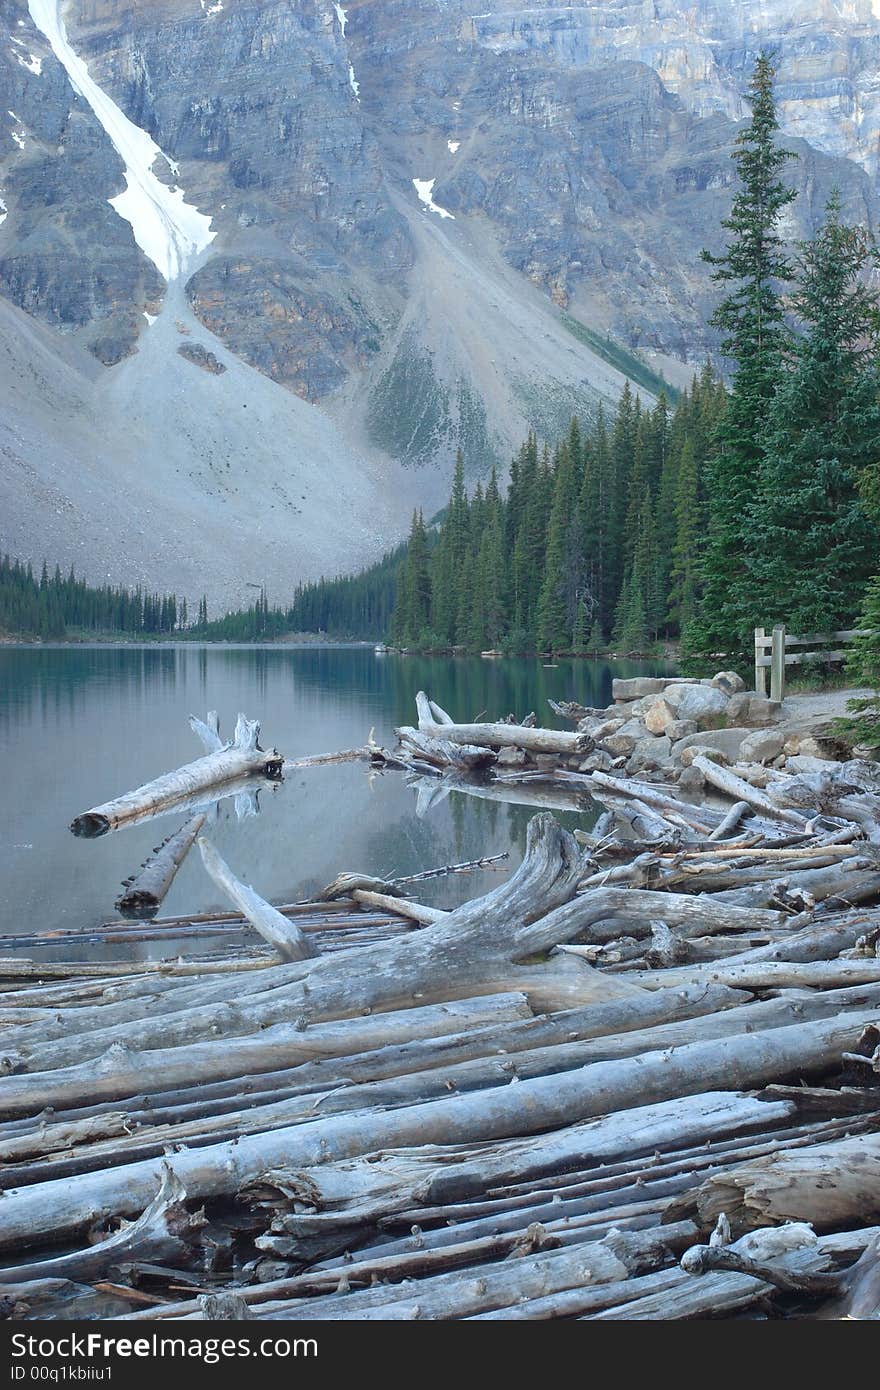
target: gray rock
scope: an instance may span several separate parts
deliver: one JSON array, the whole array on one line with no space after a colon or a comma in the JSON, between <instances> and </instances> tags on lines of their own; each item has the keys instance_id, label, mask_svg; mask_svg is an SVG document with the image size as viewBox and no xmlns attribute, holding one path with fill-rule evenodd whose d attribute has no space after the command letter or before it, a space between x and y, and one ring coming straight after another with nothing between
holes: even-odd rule
<instances>
[{"instance_id":1,"label":"gray rock","mask_svg":"<svg viewBox=\"0 0 880 1390\"><path fill-rule=\"evenodd\" d=\"M614 759L621 757L629 757L639 740L631 734L616 733L602 740L600 746L601 750L606 752Z\"/></svg>"},{"instance_id":2,"label":"gray rock","mask_svg":"<svg viewBox=\"0 0 880 1390\"><path fill-rule=\"evenodd\" d=\"M721 690L728 697L745 691L746 687L745 681L734 671L723 671L716 674L711 681L711 686Z\"/></svg>"},{"instance_id":3,"label":"gray rock","mask_svg":"<svg viewBox=\"0 0 880 1390\"><path fill-rule=\"evenodd\" d=\"M228 368L216 356L213 352L208 349L201 343L185 343L177 347L178 354L202 369L214 375L224 374Z\"/></svg>"},{"instance_id":4,"label":"gray rock","mask_svg":"<svg viewBox=\"0 0 880 1390\"><path fill-rule=\"evenodd\" d=\"M602 749L597 749L579 764L578 770L583 773L590 773L596 771L606 772L610 770L614 760L610 754Z\"/></svg>"},{"instance_id":5,"label":"gray rock","mask_svg":"<svg viewBox=\"0 0 880 1390\"><path fill-rule=\"evenodd\" d=\"M786 770L796 774L821 772L828 769L828 761L814 756L796 754L787 757L785 764Z\"/></svg>"},{"instance_id":6,"label":"gray rock","mask_svg":"<svg viewBox=\"0 0 880 1390\"><path fill-rule=\"evenodd\" d=\"M669 737L650 735L637 742L629 758L628 769L634 773L655 770L669 766L672 746Z\"/></svg>"},{"instance_id":7,"label":"gray rock","mask_svg":"<svg viewBox=\"0 0 880 1390\"><path fill-rule=\"evenodd\" d=\"M766 727L779 721L782 717L782 706L780 702L775 702L765 697L755 695L750 697L748 712L748 724L753 727Z\"/></svg>"},{"instance_id":8,"label":"gray rock","mask_svg":"<svg viewBox=\"0 0 880 1390\"><path fill-rule=\"evenodd\" d=\"M742 691L730 696L727 713L727 718L731 725L747 724L750 701L756 692Z\"/></svg>"},{"instance_id":9,"label":"gray rock","mask_svg":"<svg viewBox=\"0 0 880 1390\"><path fill-rule=\"evenodd\" d=\"M613 679L612 684L612 696L615 701L627 701L640 699L646 696L662 693L666 682L664 678L637 677L629 679Z\"/></svg>"},{"instance_id":10,"label":"gray rock","mask_svg":"<svg viewBox=\"0 0 880 1390\"><path fill-rule=\"evenodd\" d=\"M739 749L739 760L745 762L767 763L778 757L782 752L785 741L784 735L772 729L761 729L749 734L742 742Z\"/></svg>"},{"instance_id":11,"label":"gray rock","mask_svg":"<svg viewBox=\"0 0 880 1390\"><path fill-rule=\"evenodd\" d=\"M621 716L600 720L598 720L595 728L589 731L594 739L598 742L620 731L624 726L627 721Z\"/></svg>"},{"instance_id":12,"label":"gray rock","mask_svg":"<svg viewBox=\"0 0 880 1390\"><path fill-rule=\"evenodd\" d=\"M666 731L672 742L676 743L682 739L696 735L698 732L696 722L691 720L675 720L668 727Z\"/></svg>"},{"instance_id":13,"label":"gray rock","mask_svg":"<svg viewBox=\"0 0 880 1390\"><path fill-rule=\"evenodd\" d=\"M526 754L523 749L508 747L500 750L497 757L497 765L504 767L518 767L523 765L526 761Z\"/></svg>"},{"instance_id":14,"label":"gray rock","mask_svg":"<svg viewBox=\"0 0 880 1390\"><path fill-rule=\"evenodd\" d=\"M706 785L706 781L704 775L697 767L687 766L679 774L678 785L682 792L694 794L703 791Z\"/></svg>"},{"instance_id":15,"label":"gray rock","mask_svg":"<svg viewBox=\"0 0 880 1390\"><path fill-rule=\"evenodd\" d=\"M723 750L698 742L694 742L683 748L679 754L677 749L677 755L680 759L682 766L689 768L697 757L702 757L721 766L729 766L730 760Z\"/></svg>"},{"instance_id":16,"label":"gray rock","mask_svg":"<svg viewBox=\"0 0 880 1390\"><path fill-rule=\"evenodd\" d=\"M674 753L676 760L681 761L684 750L694 745L711 748L721 751L732 762L737 760L742 743L751 731L743 727L701 731L686 737L676 743Z\"/></svg>"},{"instance_id":17,"label":"gray rock","mask_svg":"<svg viewBox=\"0 0 880 1390\"><path fill-rule=\"evenodd\" d=\"M642 717L649 732L655 735L661 735L668 732L669 726L675 722L675 712L670 704L663 695L658 695L650 697L643 712Z\"/></svg>"},{"instance_id":18,"label":"gray rock","mask_svg":"<svg viewBox=\"0 0 880 1390\"><path fill-rule=\"evenodd\" d=\"M678 719L690 719L697 723L699 729L717 728L723 726L727 718L728 698L722 691L710 686L677 684L668 687L663 694Z\"/></svg>"},{"instance_id":19,"label":"gray rock","mask_svg":"<svg viewBox=\"0 0 880 1390\"><path fill-rule=\"evenodd\" d=\"M649 732L643 720L639 718L632 718L624 723L617 732L621 735L634 738L635 740L639 740L647 736Z\"/></svg>"}]
</instances>

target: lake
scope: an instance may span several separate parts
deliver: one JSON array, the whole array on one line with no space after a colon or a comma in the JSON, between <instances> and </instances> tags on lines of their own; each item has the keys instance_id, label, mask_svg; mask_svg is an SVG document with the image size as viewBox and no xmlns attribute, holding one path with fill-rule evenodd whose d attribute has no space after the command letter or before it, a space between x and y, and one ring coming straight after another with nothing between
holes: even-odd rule
<instances>
[{"instance_id":1,"label":"lake","mask_svg":"<svg viewBox=\"0 0 880 1390\"><path fill-rule=\"evenodd\" d=\"M67 828L74 816L199 756L202 748L188 727L188 716L218 709L223 734L231 734L239 710L262 721L262 743L292 758L361 746L370 734L391 747L395 725L415 723L414 694L421 688L460 721L536 712L540 724L566 728L549 710L547 698L601 706L610 702L612 677L666 671L664 663L561 660L554 668L535 660L378 655L366 647L166 645L0 647L0 835L3 869L0 884L0 933L88 928L119 916L113 906L122 882L183 818L180 813L89 840L76 839ZM511 850L509 868L518 863L531 807L478 799L456 791L416 815L416 792L401 773L372 774L363 762L294 771L280 785L260 791L254 806L223 799L207 830L233 871L272 902L288 902L310 896L344 869L386 878ZM160 911L163 916L226 907L195 850L185 861ZM417 896L437 906L451 907L499 883L498 871L486 870L427 881ZM560 814L566 824L590 826L590 812ZM168 955L168 942L139 950L138 955Z\"/></svg>"}]
</instances>

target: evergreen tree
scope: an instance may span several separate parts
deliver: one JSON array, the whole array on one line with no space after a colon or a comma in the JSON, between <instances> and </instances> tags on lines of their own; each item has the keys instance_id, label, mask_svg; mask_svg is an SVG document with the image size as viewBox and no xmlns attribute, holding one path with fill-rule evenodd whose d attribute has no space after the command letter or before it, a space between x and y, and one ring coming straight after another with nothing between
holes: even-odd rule
<instances>
[{"instance_id":1,"label":"evergreen tree","mask_svg":"<svg viewBox=\"0 0 880 1390\"><path fill-rule=\"evenodd\" d=\"M699 496L699 477L695 450L692 439L687 439L682 448L679 463L675 500L672 560L669 587L668 617L681 634L686 632L695 619L697 610L700 540L703 530L703 512Z\"/></svg>"},{"instance_id":2,"label":"evergreen tree","mask_svg":"<svg viewBox=\"0 0 880 1390\"><path fill-rule=\"evenodd\" d=\"M544 553L543 578L536 610L537 639L540 646L550 651L565 651L571 647L573 624L573 584L571 542L572 520L575 516L578 493L576 472L568 445L564 445L558 453L554 472L553 497Z\"/></svg>"},{"instance_id":3,"label":"evergreen tree","mask_svg":"<svg viewBox=\"0 0 880 1390\"><path fill-rule=\"evenodd\" d=\"M778 232L779 216L796 195L779 177L791 153L774 144L778 128L773 89L775 70L769 54L762 52L756 62L748 93L752 119L737 136L734 152L739 184L730 215L722 224L730 235L727 250L723 256L703 255L714 266L713 279L731 287L711 319L725 334L721 350L736 363L731 394L717 436L709 474L710 534L704 565L704 590L698 639L703 648L742 648L756 619L754 590L748 562L753 553L750 519L758 485L767 412L781 376L786 342L780 286L791 279L791 269Z\"/></svg>"},{"instance_id":4,"label":"evergreen tree","mask_svg":"<svg viewBox=\"0 0 880 1390\"><path fill-rule=\"evenodd\" d=\"M837 193L829 200L824 223L813 239L802 247L794 307L805 327L792 348L792 365L771 403L758 493L748 518L755 545L750 567L755 595L754 617L767 626L782 620L796 633L832 631L851 624L878 556L878 533L863 509L858 490L859 480L880 456L880 325L877 295L863 277L875 256L865 232L842 224Z\"/></svg>"},{"instance_id":5,"label":"evergreen tree","mask_svg":"<svg viewBox=\"0 0 880 1390\"><path fill-rule=\"evenodd\" d=\"M428 630L431 607L431 580L426 530L422 513L417 510L413 514L401 584L400 602L395 612L395 641L406 646L417 645Z\"/></svg>"}]
</instances>

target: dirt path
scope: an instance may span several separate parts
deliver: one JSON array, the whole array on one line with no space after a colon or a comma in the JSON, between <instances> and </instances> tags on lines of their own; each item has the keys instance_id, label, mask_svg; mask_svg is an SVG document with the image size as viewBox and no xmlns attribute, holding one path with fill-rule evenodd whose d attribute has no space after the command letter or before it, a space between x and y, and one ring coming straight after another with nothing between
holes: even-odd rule
<instances>
[{"instance_id":1,"label":"dirt path","mask_svg":"<svg viewBox=\"0 0 880 1390\"><path fill-rule=\"evenodd\" d=\"M846 705L850 699L871 696L873 691L863 688L845 688L813 694L797 694L785 697L782 708L785 722L806 725L820 724L830 719L842 716L847 713Z\"/></svg>"}]
</instances>

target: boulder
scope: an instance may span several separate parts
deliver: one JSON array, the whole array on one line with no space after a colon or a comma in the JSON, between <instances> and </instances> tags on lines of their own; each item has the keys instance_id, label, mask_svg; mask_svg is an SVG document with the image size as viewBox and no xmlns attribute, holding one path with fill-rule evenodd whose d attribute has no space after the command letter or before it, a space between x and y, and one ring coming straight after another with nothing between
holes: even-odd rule
<instances>
[{"instance_id":1,"label":"boulder","mask_svg":"<svg viewBox=\"0 0 880 1390\"><path fill-rule=\"evenodd\" d=\"M698 730L695 721L689 720L675 720L667 727L666 732L674 744L680 740L697 734Z\"/></svg>"},{"instance_id":2,"label":"boulder","mask_svg":"<svg viewBox=\"0 0 880 1390\"><path fill-rule=\"evenodd\" d=\"M801 739L797 751L799 755L810 757L817 760L832 761L837 762L833 750L837 747L834 739L828 740L821 737L808 736Z\"/></svg>"},{"instance_id":3,"label":"boulder","mask_svg":"<svg viewBox=\"0 0 880 1390\"><path fill-rule=\"evenodd\" d=\"M766 727L779 721L782 716L782 707L781 702L772 701L768 698L757 695L750 696L747 723L753 727Z\"/></svg>"},{"instance_id":4,"label":"boulder","mask_svg":"<svg viewBox=\"0 0 880 1390\"><path fill-rule=\"evenodd\" d=\"M578 764L578 771L582 773L591 773L595 771L608 772L614 761L611 754L601 749L597 749L585 759Z\"/></svg>"},{"instance_id":5,"label":"boulder","mask_svg":"<svg viewBox=\"0 0 880 1390\"><path fill-rule=\"evenodd\" d=\"M612 684L612 696L615 702L636 700L645 696L662 693L666 680L665 678L638 677L629 679L613 679Z\"/></svg>"},{"instance_id":6,"label":"boulder","mask_svg":"<svg viewBox=\"0 0 880 1390\"><path fill-rule=\"evenodd\" d=\"M497 756L496 762L498 766L505 767L515 767L522 766L526 761L526 753L521 749L512 747L508 747L500 750Z\"/></svg>"},{"instance_id":7,"label":"boulder","mask_svg":"<svg viewBox=\"0 0 880 1390\"><path fill-rule=\"evenodd\" d=\"M729 697L736 694L744 692L746 688L745 681L734 671L723 671L716 674L711 680L711 686L720 690Z\"/></svg>"},{"instance_id":8,"label":"boulder","mask_svg":"<svg viewBox=\"0 0 880 1390\"><path fill-rule=\"evenodd\" d=\"M597 743L598 742L616 733L621 729L627 721L623 717L616 717L603 719L597 722L596 727L588 731Z\"/></svg>"},{"instance_id":9,"label":"boulder","mask_svg":"<svg viewBox=\"0 0 880 1390\"><path fill-rule=\"evenodd\" d=\"M602 740L600 748L614 759L631 755L639 739L632 735L618 732Z\"/></svg>"},{"instance_id":10,"label":"boulder","mask_svg":"<svg viewBox=\"0 0 880 1390\"><path fill-rule=\"evenodd\" d=\"M682 770L678 780L679 789L683 792L692 794L702 792L705 788L706 782L703 774L697 767L689 766Z\"/></svg>"},{"instance_id":11,"label":"boulder","mask_svg":"<svg viewBox=\"0 0 880 1390\"><path fill-rule=\"evenodd\" d=\"M634 718L625 722L617 732L620 735L633 737L637 741L648 734L647 728L643 720L639 718Z\"/></svg>"},{"instance_id":12,"label":"boulder","mask_svg":"<svg viewBox=\"0 0 880 1390\"><path fill-rule=\"evenodd\" d=\"M695 732L676 743L674 751L675 759L680 762L685 749L694 745L712 748L723 752L730 762L736 761L739 757L741 745L752 730L743 727Z\"/></svg>"},{"instance_id":13,"label":"boulder","mask_svg":"<svg viewBox=\"0 0 880 1390\"><path fill-rule=\"evenodd\" d=\"M650 698L650 702L642 715L645 725L650 733L656 735L664 735L668 730L669 726L675 722L676 717L675 712L670 704L662 694Z\"/></svg>"},{"instance_id":14,"label":"boulder","mask_svg":"<svg viewBox=\"0 0 880 1390\"><path fill-rule=\"evenodd\" d=\"M671 740L665 736L658 737L650 735L637 742L628 760L628 771L635 773L656 770L663 767L668 767L671 751Z\"/></svg>"},{"instance_id":15,"label":"boulder","mask_svg":"<svg viewBox=\"0 0 880 1390\"><path fill-rule=\"evenodd\" d=\"M749 702L756 692L742 691L731 695L728 704L727 716L729 723L734 725L745 724L748 719Z\"/></svg>"},{"instance_id":16,"label":"boulder","mask_svg":"<svg viewBox=\"0 0 880 1390\"><path fill-rule=\"evenodd\" d=\"M759 729L750 734L742 741L739 751L739 759L745 762L766 763L771 761L782 753L785 742L785 736L780 732L770 729Z\"/></svg>"},{"instance_id":17,"label":"boulder","mask_svg":"<svg viewBox=\"0 0 880 1390\"><path fill-rule=\"evenodd\" d=\"M678 719L690 719L697 723L698 729L717 728L725 723L727 718L728 698L721 690L710 686L678 684L668 687L664 695Z\"/></svg>"},{"instance_id":18,"label":"boulder","mask_svg":"<svg viewBox=\"0 0 880 1390\"><path fill-rule=\"evenodd\" d=\"M729 765L730 760L723 750L706 745L695 741L681 751L680 760L683 767L689 768L698 756L704 757L709 761L725 766Z\"/></svg>"},{"instance_id":19,"label":"boulder","mask_svg":"<svg viewBox=\"0 0 880 1390\"><path fill-rule=\"evenodd\" d=\"M559 765L559 759L558 754L548 753L534 755L534 763L536 768L542 771L555 771Z\"/></svg>"},{"instance_id":20,"label":"boulder","mask_svg":"<svg viewBox=\"0 0 880 1390\"><path fill-rule=\"evenodd\" d=\"M820 772L827 769L828 761L811 755L795 754L787 757L785 764L786 770L796 774Z\"/></svg>"}]
</instances>

